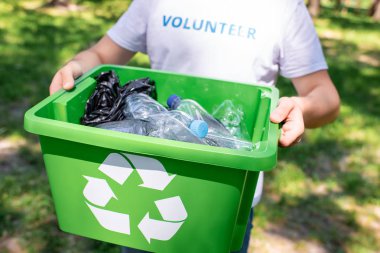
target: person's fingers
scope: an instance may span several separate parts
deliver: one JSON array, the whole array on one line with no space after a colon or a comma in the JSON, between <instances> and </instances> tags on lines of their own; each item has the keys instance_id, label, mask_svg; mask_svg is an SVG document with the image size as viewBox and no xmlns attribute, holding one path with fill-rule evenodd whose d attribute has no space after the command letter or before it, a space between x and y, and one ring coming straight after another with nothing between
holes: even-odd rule
<instances>
[{"instance_id":1,"label":"person's fingers","mask_svg":"<svg viewBox=\"0 0 380 253\"><path fill-rule=\"evenodd\" d=\"M60 89L62 88L62 77L60 72L57 72L54 76L50 85L49 90L50 95L51 95L56 92Z\"/></svg>"},{"instance_id":2,"label":"person's fingers","mask_svg":"<svg viewBox=\"0 0 380 253\"><path fill-rule=\"evenodd\" d=\"M291 146L300 142L303 132L304 134L304 128L305 130L302 112L299 108L295 106L290 112L285 121L284 125L282 126L280 139L279 140L279 145L283 147L286 147Z\"/></svg>"},{"instance_id":3,"label":"person's fingers","mask_svg":"<svg viewBox=\"0 0 380 253\"><path fill-rule=\"evenodd\" d=\"M74 61L71 61L56 73L53 79L49 88L50 94L52 94L62 88L69 90L73 88L74 86L74 79L79 76L82 75L82 70L81 66L78 62Z\"/></svg>"},{"instance_id":4,"label":"person's fingers","mask_svg":"<svg viewBox=\"0 0 380 253\"><path fill-rule=\"evenodd\" d=\"M74 81L73 72L69 65L67 65L60 71L62 76L62 86L65 90L69 90L73 88L74 86Z\"/></svg>"},{"instance_id":5,"label":"person's fingers","mask_svg":"<svg viewBox=\"0 0 380 253\"><path fill-rule=\"evenodd\" d=\"M68 64L70 64L73 74L73 77L76 78L83 74L82 66L76 61L72 61Z\"/></svg>"},{"instance_id":6,"label":"person's fingers","mask_svg":"<svg viewBox=\"0 0 380 253\"><path fill-rule=\"evenodd\" d=\"M272 112L270 116L270 120L274 123L283 123L281 130L281 135L279 141L279 145L283 147L287 147L298 143L304 131L304 123L301 109L297 105L294 100L288 97L282 97L279 101L277 108Z\"/></svg>"},{"instance_id":7,"label":"person's fingers","mask_svg":"<svg viewBox=\"0 0 380 253\"><path fill-rule=\"evenodd\" d=\"M283 97L281 98L280 99L277 108L274 110L273 111L270 116L270 120L274 123L280 123L284 121L286 121L285 120L293 108L295 107L295 103L291 98L287 97Z\"/></svg>"}]
</instances>

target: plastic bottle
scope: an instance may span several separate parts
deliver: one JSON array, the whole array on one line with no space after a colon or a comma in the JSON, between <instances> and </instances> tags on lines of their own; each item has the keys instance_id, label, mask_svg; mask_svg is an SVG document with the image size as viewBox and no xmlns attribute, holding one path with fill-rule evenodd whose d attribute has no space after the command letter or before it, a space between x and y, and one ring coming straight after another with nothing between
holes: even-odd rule
<instances>
[{"instance_id":1,"label":"plastic bottle","mask_svg":"<svg viewBox=\"0 0 380 253\"><path fill-rule=\"evenodd\" d=\"M221 122L216 119L211 115L200 105L196 101L189 99L182 99L176 95L171 95L167 101L167 103L170 109L174 109L176 111L180 111L184 112L192 117L191 118L204 120L208 125L208 133L204 140L208 145L228 148L235 149L252 150L253 148L252 142L239 139L233 136L230 132Z\"/></svg>"},{"instance_id":2,"label":"plastic bottle","mask_svg":"<svg viewBox=\"0 0 380 253\"><path fill-rule=\"evenodd\" d=\"M240 107L235 105L231 100L226 100L221 104L213 111L212 115L222 123L229 131L232 135L240 139L250 140L250 136L249 136L247 128L244 122L244 115L243 111Z\"/></svg>"},{"instance_id":3,"label":"plastic bottle","mask_svg":"<svg viewBox=\"0 0 380 253\"><path fill-rule=\"evenodd\" d=\"M214 146L225 147L235 149L252 150L253 146L251 142L238 139L230 135L226 136L222 136L213 134L211 133L207 133L204 140L208 145ZM189 115L181 111L175 110L173 110L168 112L171 116L177 119L183 123L190 128L191 128L191 124L193 120Z\"/></svg>"},{"instance_id":4,"label":"plastic bottle","mask_svg":"<svg viewBox=\"0 0 380 253\"><path fill-rule=\"evenodd\" d=\"M252 142L239 139L232 137L227 137L218 135L208 134L204 139L204 140L208 145L227 148L243 150L251 151L253 150L253 146Z\"/></svg>"},{"instance_id":5,"label":"plastic bottle","mask_svg":"<svg viewBox=\"0 0 380 253\"><path fill-rule=\"evenodd\" d=\"M126 97L125 105L123 109L123 113L126 118L129 119L133 118L136 119L144 119L151 115L163 112L168 112L166 111L168 110L155 100L149 96L141 93L132 93L132 94Z\"/></svg>"},{"instance_id":6,"label":"plastic bottle","mask_svg":"<svg viewBox=\"0 0 380 253\"><path fill-rule=\"evenodd\" d=\"M172 111L168 111L169 115L173 117L181 122L188 127L190 127L191 122L194 120L191 116L184 112L176 110L170 110Z\"/></svg>"},{"instance_id":7,"label":"plastic bottle","mask_svg":"<svg viewBox=\"0 0 380 253\"><path fill-rule=\"evenodd\" d=\"M147 131L150 127L149 126L149 121L140 119L128 119L120 121L115 121L104 123L95 126L98 128L106 129L111 130L128 133L135 134L143 135L147 135Z\"/></svg>"},{"instance_id":8,"label":"plastic bottle","mask_svg":"<svg viewBox=\"0 0 380 253\"><path fill-rule=\"evenodd\" d=\"M180 121L168 113L160 113L151 115L147 118L150 122L148 132L149 136L162 138L181 141L202 144L207 144L203 139L204 136L206 136L208 128L206 122L199 120L195 120L191 121L189 127L184 124Z\"/></svg>"},{"instance_id":9,"label":"plastic bottle","mask_svg":"<svg viewBox=\"0 0 380 253\"><path fill-rule=\"evenodd\" d=\"M154 114L149 116L145 119L132 119L103 123L95 127L99 128L122 132L142 135L168 139L188 142L202 144L208 144L203 139L206 135L208 130L207 125L204 121L196 120L191 120L189 127L169 114L164 112L165 113Z\"/></svg>"},{"instance_id":10,"label":"plastic bottle","mask_svg":"<svg viewBox=\"0 0 380 253\"><path fill-rule=\"evenodd\" d=\"M224 127L222 123L217 120L211 115L199 104L195 101L190 99L182 99L176 95L172 95L167 99L167 104L170 109L184 112L191 116L193 119L202 120L206 122L208 126L208 133L217 135L226 136L231 136L230 132Z\"/></svg>"}]
</instances>

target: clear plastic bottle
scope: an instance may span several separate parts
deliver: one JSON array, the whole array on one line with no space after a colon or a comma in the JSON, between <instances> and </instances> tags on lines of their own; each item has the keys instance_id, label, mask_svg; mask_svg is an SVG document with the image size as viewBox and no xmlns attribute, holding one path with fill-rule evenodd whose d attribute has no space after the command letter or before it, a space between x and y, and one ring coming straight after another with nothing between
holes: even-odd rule
<instances>
[{"instance_id":1,"label":"clear plastic bottle","mask_svg":"<svg viewBox=\"0 0 380 253\"><path fill-rule=\"evenodd\" d=\"M167 104L170 109L184 112L192 117L193 119L202 120L206 122L208 126L208 130L209 134L212 134L224 136L231 136L230 132L226 129L222 123L217 120L211 115L199 104L195 101L190 99L182 99L176 95L172 95L167 99Z\"/></svg>"},{"instance_id":2,"label":"clear plastic bottle","mask_svg":"<svg viewBox=\"0 0 380 253\"><path fill-rule=\"evenodd\" d=\"M149 127L149 121L140 119L128 119L120 121L115 121L104 123L95 126L98 128L106 129L111 130L128 133L135 134L143 135L147 135L147 130Z\"/></svg>"},{"instance_id":3,"label":"clear plastic bottle","mask_svg":"<svg viewBox=\"0 0 380 253\"><path fill-rule=\"evenodd\" d=\"M142 93L132 93L132 94L126 97L125 105L123 109L123 112L124 116L128 119L134 118L135 119L144 119L151 115L163 112L167 112L167 109L155 100L149 96Z\"/></svg>"},{"instance_id":4,"label":"clear plastic bottle","mask_svg":"<svg viewBox=\"0 0 380 253\"><path fill-rule=\"evenodd\" d=\"M149 136L181 141L202 144L207 144L203 139L204 136L206 136L208 128L206 122L199 120L192 120L189 126L187 126L179 120L174 117L168 113L160 113L151 115L147 118L150 123L147 131Z\"/></svg>"},{"instance_id":5,"label":"clear plastic bottle","mask_svg":"<svg viewBox=\"0 0 380 253\"><path fill-rule=\"evenodd\" d=\"M118 121L103 123L96 126L98 128L134 134L156 137L161 138L181 141L202 144L208 144L203 139L206 135L208 130L207 125L204 121L196 120L191 120L189 126L187 126L167 112L149 115L146 119L129 119Z\"/></svg>"},{"instance_id":6,"label":"clear plastic bottle","mask_svg":"<svg viewBox=\"0 0 380 253\"><path fill-rule=\"evenodd\" d=\"M243 111L240 107L236 105L230 100L226 100L221 104L213 111L212 115L222 123L229 131L232 135L240 139L246 140L250 140L250 136L249 136L247 128L244 122L244 115Z\"/></svg>"},{"instance_id":7,"label":"clear plastic bottle","mask_svg":"<svg viewBox=\"0 0 380 253\"><path fill-rule=\"evenodd\" d=\"M183 112L193 118L203 120L208 124L208 133L204 139L207 144L213 146L224 147L234 149L239 149L251 151L253 148L252 142L249 141L249 138L247 141L234 137L231 133L221 122L216 119L211 115L200 105L196 101L189 99L182 99L176 95L171 95L167 101L167 103L170 109L174 109L174 111L179 111Z\"/></svg>"},{"instance_id":8,"label":"clear plastic bottle","mask_svg":"<svg viewBox=\"0 0 380 253\"><path fill-rule=\"evenodd\" d=\"M227 148L243 150L251 151L253 150L253 146L252 142L247 141L239 139L232 137L228 137L217 135L211 134L207 134L207 135L204 139L204 140L208 145Z\"/></svg>"},{"instance_id":9,"label":"clear plastic bottle","mask_svg":"<svg viewBox=\"0 0 380 253\"><path fill-rule=\"evenodd\" d=\"M176 110L170 110L172 111L168 111L169 115L173 117L181 122L185 125L189 127L190 127L191 122L194 120L191 116L184 112Z\"/></svg>"}]
</instances>

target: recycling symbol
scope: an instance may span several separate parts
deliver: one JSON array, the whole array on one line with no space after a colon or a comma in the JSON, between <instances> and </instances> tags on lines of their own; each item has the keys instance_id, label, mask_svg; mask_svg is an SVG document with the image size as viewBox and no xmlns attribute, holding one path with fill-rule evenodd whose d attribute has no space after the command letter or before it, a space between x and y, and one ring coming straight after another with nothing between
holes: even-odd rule
<instances>
[{"instance_id":1,"label":"recycling symbol","mask_svg":"<svg viewBox=\"0 0 380 253\"><path fill-rule=\"evenodd\" d=\"M162 164L157 160L152 158L124 153L111 153L98 168L103 174L119 184L123 185L134 171L138 173L143 182L140 187L147 188L158 191L162 191L166 188L176 175L169 175ZM104 228L111 231L129 235L131 234L130 221L130 215L128 214L107 210L106 206L112 198L118 199L111 188L106 179L92 177L84 175L84 178L88 181L83 191L84 197L87 199L86 204L100 225ZM176 196L155 201L154 202L163 220L150 219L149 210L139 223L138 228L150 244L151 239L165 241L170 240L178 231L187 218L187 212L179 196Z\"/></svg>"}]
</instances>

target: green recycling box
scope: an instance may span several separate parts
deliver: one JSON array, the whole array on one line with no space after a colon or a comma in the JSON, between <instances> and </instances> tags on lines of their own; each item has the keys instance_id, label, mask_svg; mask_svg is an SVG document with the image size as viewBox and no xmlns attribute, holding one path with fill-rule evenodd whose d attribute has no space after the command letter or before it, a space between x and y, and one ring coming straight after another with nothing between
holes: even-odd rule
<instances>
[{"instance_id":1,"label":"green recycling box","mask_svg":"<svg viewBox=\"0 0 380 253\"><path fill-rule=\"evenodd\" d=\"M268 171L276 165L277 157L278 125L269 122L269 114L277 105L279 91L275 88L210 79L140 68L108 65L102 65L93 69L77 80L75 89L69 92L61 90L33 107L25 115L25 129L30 132L39 135L42 150L60 228L66 232L151 252L210 252L224 253L239 249L242 243L258 177L259 171ZM195 99L209 111L228 99L242 106L245 116L245 121L255 147L253 151L237 150L156 138L100 129L79 124L87 100L94 90L96 85L95 76L111 69L115 70L122 83L138 78L149 77L156 82L158 101L163 104L170 95L176 94L184 98Z\"/></svg>"}]
</instances>

